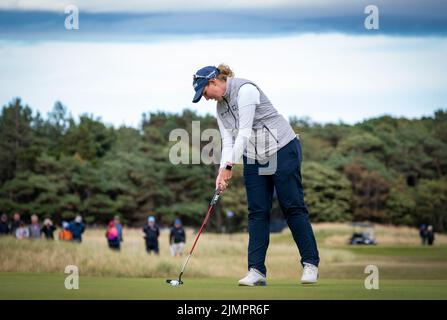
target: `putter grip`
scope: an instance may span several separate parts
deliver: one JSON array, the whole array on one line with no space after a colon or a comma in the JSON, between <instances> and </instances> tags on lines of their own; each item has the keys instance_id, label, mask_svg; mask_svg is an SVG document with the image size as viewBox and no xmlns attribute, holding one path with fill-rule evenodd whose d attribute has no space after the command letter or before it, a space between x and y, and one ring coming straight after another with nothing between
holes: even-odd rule
<instances>
[{"instance_id":1,"label":"putter grip","mask_svg":"<svg viewBox=\"0 0 447 320\"><path fill-rule=\"evenodd\" d=\"M210 202L210 206L214 206L217 202L219 198L220 194L220 190L218 189L217 188L213 196L213 197Z\"/></svg>"}]
</instances>

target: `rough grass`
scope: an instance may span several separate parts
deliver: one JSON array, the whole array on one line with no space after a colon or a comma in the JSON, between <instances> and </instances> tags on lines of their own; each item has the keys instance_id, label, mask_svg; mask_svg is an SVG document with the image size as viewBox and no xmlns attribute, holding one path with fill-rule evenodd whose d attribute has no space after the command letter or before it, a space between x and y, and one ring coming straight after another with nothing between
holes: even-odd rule
<instances>
[{"instance_id":1,"label":"rough grass","mask_svg":"<svg viewBox=\"0 0 447 320\"><path fill-rule=\"evenodd\" d=\"M0 272L14 272L63 273L66 265L77 265L81 275L90 276L166 278L177 275L185 257L176 258L169 256L168 231L162 231L160 238L160 257L146 254L141 229L125 229L123 246L121 252L114 252L108 249L103 230L88 229L81 244L75 243L21 240L5 237L0 238ZM447 268L447 236L437 235L435 247L423 247L419 245L419 238L417 229L382 226L376 226L376 234L379 245L368 247L352 247L345 244L353 230L348 224L314 224L321 259L320 274L322 278L363 279L365 266L372 263L379 267L381 278L388 279L447 279L445 272ZM205 233L201 237L185 274L186 278L198 278L204 277L237 279L246 273L248 234L241 234L228 235ZM289 231L285 230L282 234L272 234L266 262L269 279L299 279L301 272L298 250ZM189 250L195 235L188 229L185 252Z\"/></svg>"}]
</instances>

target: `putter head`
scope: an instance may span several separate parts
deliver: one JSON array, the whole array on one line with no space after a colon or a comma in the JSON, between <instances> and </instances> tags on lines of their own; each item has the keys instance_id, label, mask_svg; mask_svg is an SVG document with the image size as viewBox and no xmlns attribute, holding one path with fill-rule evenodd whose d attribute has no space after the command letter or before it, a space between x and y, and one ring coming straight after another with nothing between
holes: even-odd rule
<instances>
[{"instance_id":1,"label":"putter head","mask_svg":"<svg viewBox=\"0 0 447 320\"><path fill-rule=\"evenodd\" d=\"M167 279L166 282L172 286L178 286L184 283L182 282L184 281L179 280L171 279Z\"/></svg>"}]
</instances>

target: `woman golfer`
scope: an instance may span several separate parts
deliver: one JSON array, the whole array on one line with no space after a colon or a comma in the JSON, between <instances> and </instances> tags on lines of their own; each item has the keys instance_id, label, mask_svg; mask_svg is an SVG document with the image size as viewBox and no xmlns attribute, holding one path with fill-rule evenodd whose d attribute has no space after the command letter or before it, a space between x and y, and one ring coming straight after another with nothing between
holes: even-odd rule
<instances>
[{"instance_id":1,"label":"woman golfer","mask_svg":"<svg viewBox=\"0 0 447 320\"><path fill-rule=\"evenodd\" d=\"M301 264L304 268L300 283L317 283L319 255L304 199L300 168L302 159L300 142L290 125L283 116L279 114L262 90L252 81L235 77L231 69L224 64L217 67L208 66L198 70L194 76L193 85L195 92L193 103L197 103L203 96L207 100L212 99L217 101L217 120L222 138L222 158L216 184L222 191L226 189L232 176L232 166L243 158L245 187L246 187L249 214L248 219L249 242L248 247L248 274L239 281L239 285L252 286L266 284L266 273L265 258L269 242L270 214L274 190L276 190L277 197L301 256Z\"/></svg>"}]
</instances>

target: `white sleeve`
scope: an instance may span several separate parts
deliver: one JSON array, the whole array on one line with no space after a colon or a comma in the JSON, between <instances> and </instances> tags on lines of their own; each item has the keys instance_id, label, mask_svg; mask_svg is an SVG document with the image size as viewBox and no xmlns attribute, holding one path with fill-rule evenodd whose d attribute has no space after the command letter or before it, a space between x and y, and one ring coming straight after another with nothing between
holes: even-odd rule
<instances>
[{"instance_id":1,"label":"white sleeve","mask_svg":"<svg viewBox=\"0 0 447 320\"><path fill-rule=\"evenodd\" d=\"M256 105L260 103L260 94L259 90L253 85L248 83L241 86L238 93L238 107L240 108L249 105L256 104Z\"/></svg>"},{"instance_id":2,"label":"white sleeve","mask_svg":"<svg viewBox=\"0 0 447 320\"><path fill-rule=\"evenodd\" d=\"M227 162L231 162L231 156L233 145L233 136L230 131L230 130L226 129L223 124L219 117L217 117L217 119L219 130L221 135L222 143L222 151L220 164L220 168L224 167Z\"/></svg>"},{"instance_id":3,"label":"white sleeve","mask_svg":"<svg viewBox=\"0 0 447 320\"><path fill-rule=\"evenodd\" d=\"M241 86L238 93L239 119L239 130L232 149L231 159L231 163L238 163L240 160L246 147L251 135L256 107L256 105L260 103L260 92L254 85L246 84Z\"/></svg>"}]
</instances>

